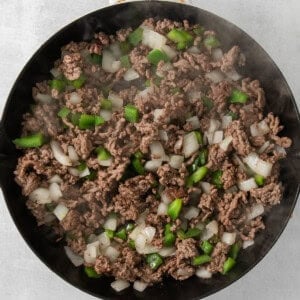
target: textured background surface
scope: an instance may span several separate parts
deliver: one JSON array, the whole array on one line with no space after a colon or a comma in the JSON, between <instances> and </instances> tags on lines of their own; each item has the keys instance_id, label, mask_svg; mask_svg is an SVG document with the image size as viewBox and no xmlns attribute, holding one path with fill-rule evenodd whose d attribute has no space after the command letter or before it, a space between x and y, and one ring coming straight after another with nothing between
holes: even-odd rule
<instances>
[{"instance_id":1,"label":"textured background surface","mask_svg":"<svg viewBox=\"0 0 300 300\"><path fill-rule=\"evenodd\" d=\"M0 115L12 84L24 65L41 44L63 26L85 14L108 4L110 1L92 0L87 1L59 0L46 1L34 0L12 0L0 2L0 72L1 76L0 85ZM243 29L262 45L278 65L289 83L300 107L300 20L298 16L300 9L300 2L296 0L261 0L244 1L240 0L214 1L190 0L191 3L215 13L234 23ZM16 229L9 215L2 196L0 193L0 299L11 300L39 300L73 299L82 300L96 299L70 286L50 271L37 259L27 246ZM294 215L280 239L264 260L248 274L228 288L206 299L210 300L229 299L251 299L278 300L285 299L294 300L299 299L300 291L300 241L299 237L300 229L300 203L297 204Z\"/></svg>"}]
</instances>

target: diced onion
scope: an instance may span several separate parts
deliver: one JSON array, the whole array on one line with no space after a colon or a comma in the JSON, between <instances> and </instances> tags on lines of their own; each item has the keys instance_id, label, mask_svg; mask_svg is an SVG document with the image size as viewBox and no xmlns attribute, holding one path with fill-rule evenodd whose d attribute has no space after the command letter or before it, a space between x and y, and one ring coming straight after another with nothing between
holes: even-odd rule
<instances>
[{"instance_id":1,"label":"diced onion","mask_svg":"<svg viewBox=\"0 0 300 300\"><path fill-rule=\"evenodd\" d=\"M105 232L101 233L98 237L98 240L100 244L99 245L100 248L103 249L108 248L106 247L110 246L110 239L106 233L107 232Z\"/></svg>"},{"instance_id":2,"label":"diced onion","mask_svg":"<svg viewBox=\"0 0 300 300\"><path fill-rule=\"evenodd\" d=\"M143 233L146 238L146 243L151 243L155 235L156 231L155 227L149 226L148 226L143 229Z\"/></svg>"},{"instance_id":3,"label":"diced onion","mask_svg":"<svg viewBox=\"0 0 300 300\"><path fill-rule=\"evenodd\" d=\"M194 54L199 54L201 52L199 48L197 46L193 46L189 48L188 47L187 52Z\"/></svg>"},{"instance_id":4,"label":"diced onion","mask_svg":"<svg viewBox=\"0 0 300 300\"><path fill-rule=\"evenodd\" d=\"M139 292L142 292L147 288L148 284L144 282L140 281L134 281L133 288Z\"/></svg>"},{"instance_id":5,"label":"diced onion","mask_svg":"<svg viewBox=\"0 0 300 300\"><path fill-rule=\"evenodd\" d=\"M74 105L81 103L82 99L77 92L73 92L72 94L71 92L70 98L70 102Z\"/></svg>"},{"instance_id":6,"label":"diced onion","mask_svg":"<svg viewBox=\"0 0 300 300\"><path fill-rule=\"evenodd\" d=\"M167 45L163 45L161 48L161 50L163 50L167 55L170 59L171 60L177 56L177 52L171 47Z\"/></svg>"},{"instance_id":7,"label":"diced onion","mask_svg":"<svg viewBox=\"0 0 300 300\"><path fill-rule=\"evenodd\" d=\"M210 124L208 130L208 132L213 133L219 129L221 125L220 121L219 121L215 119L210 119Z\"/></svg>"},{"instance_id":8,"label":"diced onion","mask_svg":"<svg viewBox=\"0 0 300 300\"><path fill-rule=\"evenodd\" d=\"M112 163L113 159L111 157L106 160L99 160L99 165L106 167L108 167L112 165Z\"/></svg>"},{"instance_id":9,"label":"diced onion","mask_svg":"<svg viewBox=\"0 0 300 300\"><path fill-rule=\"evenodd\" d=\"M172 198L171 200L169 196L164 190L161 194L161 198L162 202L166 204L170 204L172 202Z\"/></svg>"},{"instance_id":10,"label":"diced onion","mask_svg":"<svg viewBox=\"0 0 300 300\"><path fill-rule=\"evenodd\" d=\"M201 267L197 269L195 274L196 274L197 277L204 279L208 279L212 277L212 273L204 268L205 267Z\"/></svg>"},{"instance_id":11,"label":"diced onion","mask_svg":"<svg viewBox=\"0 0 300 300\"><path fill-rule=\"evenodd\" d=\"M171 167L175 169L179 169L181 168L182 164L184 161L184 157L180 155L171 155L170 157L170 161L169 163Z\"/></svg>"},{"instance_id":12,"label":"diced onion","mask_svg":"<svg viewBox=\"0 0 300 300\"><path fill-rule=\"evenodd\" d=\"M57 175L55 175L49 179L49 183L58 183L59 184L63 182L63 181L60 176L56 174Z\"/></svg>"},{"instance_id":13,"label":"diced onion","mask_svg":"<svg viewBox=\"0 0 300 300\"><path fill-rule=\"evenodd\" d=\"M199 129L200 127L200 122L198 117L196 116L195 116L188 118L186 121L186 123L191 125L193 131L194 130Z\"/></svg>"},{"instance_id":14,"label":"diced onion","mask_svg":"<svg viewBox=\"0 0 300 300\"><path fill-rule=\"evenodd\" d=\"M287 153L286 152L285 148L282 147L278 145L275 145L274 150L279 153L285 156L286 156Z\"/></svg>"},{"instance_id":15,"label":"diced onion","mask_svg":"<svg viewBox=\"0 0 300 300\"><path fill-rule=\"evenodd\" d=\"M125 76L123 76L126 81L131 81L139 78L140 77L139 75L134 69L130 68L131 69L128 69L124 75Z\"/></svg>"},{"instance_id":16,"label":"diced onion","mask_svg":"<svg viewBox=\"0 0 300 300\"><path fill-rule=\"evenodd\" d=\"M199 150L199 146L200 147L195 133L193 132L189 132L191 133L186 134L183 139L183 153L185 157L186 158L192 156L195 152Z\"/></svg>"},{"instance_id":17,"label":"diced onion","mask_svg":"<svg viewBox=\"0 0 300 300\"><path fill-rule=\"evenodd\" d=\"M36 98L38 101L44 104L51 103L53 99L52 98L51 96L47 94L37 93Z\"/></svg>"},{"instance_id":18,"label":"diced onion","mask_svg":"<svg viewBox=\"0 0 300 300\"><path fill-rule=\"evenodd\" d=\"M122 55L121 49L120 48L119 43L114 43L109 46L111 47L109 47L113 55L116 59L119 59Z\"/></svg>"},{"instance_id":19,"label":"diced onion","mask_svg":"<svg viewBox=\"0 0 300 300\"><path fill-rule=\"evenodd\" d=\"M78 267L84 263L84 259L80 256L76 254L67 246L65 246L64 249L67 256L74 265L74 266Z\"/></svg>"},{"instance_id":20,"label":"diced onion","mask_svg":"<svg viewBox=\"0 0 300 300\"><path fill-rule=\"evenodd\" d=\"M205 228L202 232L201 236L201 240L206 241L204 240L208 240L214 236L214 233L211 231Z\"/></svg>"},{"instance_id":21,"label":"diced onion","mask_svg":"<svg viewBox=\"0 0 300 300\"><path fill-rule=\"evenodd\" d=\"M235 243L236 237L236 233L234 233L224 232L222 236L222 242L228 245L233 245Z\"/></svg>"},{"instance_id":22,"label":"diced onion","mask_svg":"<svg viewBox=\"0 0 300 300\"><path fill-rule=\"evenodd\" d=\"M145 226L136 226L133 230L129 235L129 238L133 240L136 240L138 235L139 235L141 231L144 227Z\"/></svg>"},{"instance_id":23,"label":"diced onion","mask_svg":"<svg viewBox=\"0 0 300 300\"><path fill-rule=\"evenodd\" d=\"M270 145L270 141L266 141L259 149L257 152L259 153L257 154L261 154L261 153L265 152L265 151Z\"/></svg>"},{"instance_id":24,"label":"diced onion","mask_svg":"<svg viewBox=\"0 0 300 300\"><path fill-rule=\"evenodd\" d=\"M235 162L236 163L238 164L240 169L245 172L247 173L248 172L247 168L240 158L235 154L233 154L233 158Z\"/></svg>"},{"instance_id":25,"label":"diced onion","mask_svg":"<svg viewBox=\"0 0 300 300\"><path fill-rule=\"evenodd\" d=\"M218 70L214 70L210 72L205 74L205 77L210 80L214 83L218 83L224 80L225 78L224 74L220 71Z\"/></svg>"},{"instance_id":26,"label":"diced onion","mask_svg":"<svg viewBox=\"0 0 300 300\"><path fill-rule=\"evenodd\" d=\"M222 150L226 152L228 149L228 148L230 145L233 139L232 136L227 136L224 140L220 142L219 146Z\"/></svg>"},{"instance_id":27,"label":"diced onion","mask_svg":"<svg viewBox=\"0 0 300 300\"><path fill-rule=\"evenodd\" d=\"M70 158L65 154L64 153L61 147L58 142L57 142L53 140L50 142L50 146L52 150L53 155L56 160L63 165L68 166L72 166L72 162Z\"/></svg>"},{"instance_id":28,"label":"diced onion","mask_svg":"<svg viewBox=\"0 0 300 300\"><path fill-rule=\"evenodd\" d=\"M153 88L154 87L150 86L138 93L138 96L144 98L148 96L148 94L152 93L153 92Z\"/></svg>"},{"instance_id":29,"label":"diced onion","mask_svg":"<svg viewBox=\"0 0 300 300\"><path fill-rule=\"evenodd\" d=\"M199 208L194 207L191 207L187 208L183 215L183 217L187 219L188 220L190 220L194 218L198 217L200 210Z\"/></svg>"},{"instance_id":30,"label":"diced onion","mask_svg":"<svg viewBox=\"0 0 300 300\"><path fill-rule=\"evenodd\" d=\"M80 171L79 178L82 178L87 176L90 175L90 171L88 167L86 167L81 173Z\"/></svg>"},{"instance_id":31,"label":"diced onion","mask_svg":"<svg viewBox=\"0 0 300 300\"><path fill-rule=\"evenodd\" d=\"M102 55L102 67L106 72L113 73L117 72L121 67L121 62L116 60L116 59L110 50L103 50Z\"/></svg>"},{"instance_id":32,"label":"diced onion","mask_svg":"<svg viewBox=\"0 0 300 300\"><path fill-rule=\"evenodd\" d=\"M68 155L71 161L74 162L75 162L79 161L79 157L73 146L68 146Z\"/></svg>"},{"instance_id":33,"label":"diced onion","mask_svg":"<svg viewBox=\"0 0 300 300\"><path fill-rule=\"evenodd\" d=\"M49 191L51 199L53 200L51 201L58 201L61 197L62 199L63 195L59 186L57 183L51 183L49 187Z\"/></svg>"},{"instance_id":34,"label":"diced onion","mask_svg":"<svg viewBox=\"0 0 300 300\"><path fill-rule=\"evenodd\" d=\"M199 181L199 184L203 192L207 194L210 194L211 189L211 185L210 183L201 181L200 183Z\"/></svg>"},{"instance_id":35,"label":"diced onion","mask_svg":"<svg viewBox=\"0 0 300 300\"><path fill-rule=\"evenodd\" d=\"M74 176L79 177L81 172L76 168L68 168L69 173Z\"/></svg>"},{"instance_id":36,"label":"diced onion","mask_svg":"<svg viewBox=\"0 0 300 300\"><path fill-rule=\"evenodd\" d=\"M205 131L203 136L205 145L208 143L210 145L214 144L213 143L214 132L209 132Z\"/></svg>"},{"instance_id":37,"label":"diced onion","mask_svg":"<svg viewBox=\"0 0 300 300\"><path fill-rule=\"evenodd\" d=\"M165 152L163 147L161 143L158 141L154 141L150 144L149 148L150 147L151 156L155 159L161 159L165 156Z\"/></svg>"},{"instance_id":38,"label":"diced onion","mask_svg":"<svg viewBox=\"0 0 300 300\"><path fill-rule=\"evenodd\" d=\"M245 249L253 245L254 245L254 240L245 240L243 243L242 248Z\"/></svg>"},{"instance_id":39,"label":"diced onion","mask_svg":"<svg viewBox=\"0 0 300 300\"><path fill-rule=\"evenodd\" d=\"M56 78L60 76L61 75L61 71L57 68L52 68L50 71L50 72L53 76L54 77Z\"/></svg>"},{"instance_id":40,"label":"diced onion","mask_svg":"<svg viewBox=\"0 0 300 300\"><path fill-rule=\"evenodd\" d=\"M259 216L263 214L264 212L264 206L261 204L257 204L253 205L250 209L247 214L247 219L250 220L254 219Z\"/></svg>"},{"instance_id":41,"label":"diced onion","mask_svg":"<svg viewBox=\"0 0 300 300\"><path fill-rule=\"evenodd\" d=\"M215 48L214 50L213 48L211 54L214 61L218 61L222 59L223 55L223 53L222 49L219 48Z\"/></svg>"},{"instance_id":42,"label":"diced onion","mask_svg":"<svg viewBox=\"0 0 300 300\"><path fill-rule=\"evenodd\" d=\"M229 126L228 125L232 122L232 116L226 115L225 114L222 118L222 128L225 129Z\"/></svg>"},{"instance_id":43,"label":"diced onion","mask_svg":"<svg viewBox=\"0 0 300 300\"><path fill-rule=\"evenodd\" d=\"M151 160L146 162L144 166L147 171L153 172L157 171L157 169L161 166L162 162L162 160L157 159L155 160Z\"/></svg>"},{"instance_id":44,"label":"diced onion","mask_svg":"<svg viewBox=\"0 0 300 300\"><path fill-rule=\"evenodd\" d=\"M270 129L268 125L265 120L260 121L262 122L252 124L250 127L250 132L253 137L258 136L262 136L266 134L270 131Z\"/></svg>"},{"instance_id":45,"label":"diced onion","mask_svg":"<svg viewBox=\"0 0 300 300\"><path fill-rule=\"evenodd\" d=\"M38 203L39 204L44 204L51 203L52 201L51 199L49 190L45 188L40 188L42 187L38 188L31 193L30 192L29 198L30 200Z\"/></svg>"},{"instance_id":46,"label":"diced onion","mask_svg":"<svg viewBox=\"0 0 300 300\"><path fill-rule=\"evenodd\" d=\"M60 221L64 219L66 216L69 210L64 204L61 203L57 205L53 212L53 213Z\"/></svg>"},{"instance_id":47,"label":"diced onion","mask_svg":"<svg viewBox=\"0 0 300 300\"><path fill-rule=\"evenodd\" d=\"M242 77L235 69L231 69L231 70L225 73L227 77L233 81L237 81L241 79Z\"/></svg>"},{"instance_id":48,"label":"diced onion","mask_svg":"<svg viewBox=\"0 0 300 300\"><path fill-rule=\"evenodd\" d=\"M140 249L142 248L136 248L138 253L141 254L146 254L155 253L159 251L159 248L150 244L146 244L144 248Z\"/></svg>"},{"instance_id":49,"label":"diced onion","mask_svg":"<svg viewBox=\"0 0 300 300\"><path fill-rule=\"evenodd\" d=\"M110 92L108 96L108 99L111 100L112 104L112 107L113 111L117 111L123 108L123 99L119 97L119 96L112 92Z\"/></svg>"},{"instance_id":50,"label":"diced onion","mask_svg":"<svg viewBox=\"0 0 300 300\"><path fill-rule=\"evenodd\" d=\"M166 131L164 130L159 130L159 136L162 141L167 142L168 140L168 135Z\"/></svg>"},{"instance_id":51,"label":"diced onion","mask_svg":"<svg viewBox=\"0 0 300 300\"><path fill-rule=\"evenodd\" d=\"M213 137L213 144L217 144L222 142L223 138L223 131L219 130L217 131L215 131Z\"/></svg>"},{"instance_id":52,"label":"diced onion","mask_svg":"<svg viewBox=\"0 0 300 300\"><path fill-rule=\"evenodd\" d=\"M143 44L153 49L160 49L165 45L167 40L166 37L148 28L144 27L143 28L143 35L142 44Z\"/></svg>"},{"instance_id":53,"label":"diced onion","mask_svg":"<svg viewBox=\"0 0 300 300\"><path fill-rule=\"evenodd\" d=\"M127 281L123 280L118 279L120 280L113 281L111 284L111 287L117 292L119 292L129 287L130 285L131 284Z\"/></svg>"},{"instance_id":54,"label":"diced onion","mask_svg":"<svg viewBox=\"0 0 300 300\"><path fill-rule=\"evenodd\" d=\"M167 215L168 207L168 205L162 202L161 202L158 207L157 212L158 215Z\"/></svg>"},{"instance_id":55,"label":"diced onion","mask_svg":"<svg viewBox=\"0 0 300 300\"><path fill-rule=\"evenodd\" d=\"M163 257L168 257L174 255L175 255L176 251L176 248L174 247L163 247L163 249L162 247L158 253Z\"/></svg>"},{"instance_id":56,"label":"diced onion","mask_svg":"<svg viewBox=\"0 0 300 300\"><path fill-rule=\"evenodd\" d=\"M244 162L256 173L263 176L264 177L268 177L271 173L273 165L274 164L272 164L261 159L259 157L256 153L250 153L249 155L244 158Z\"/></svg>"},{"instance_id":57,"label":"diced onion","mask_svg":"<svg viewBox=\"0 0 300 300\"><path fill-rule=\"evenodd\" d=\"M106 121L110 121L112 117L112 112L108 110L101 109L100 114L101 117Z\"/></svg>"},{"instance_id":58,"label":"diced onion","mask_svg":"<svg viewBox=\"0 0 300 300\"><path fill-rule=\"evenodd\" d=\"M117 218L113 215L108 217L103 225L103 228L106 229L110 230L115 231L117 227Z\"/></svg>"},{"instance_id":59,"label":"diced onion","mask_svg":"<svg viewBox=\"0 0 300 300\"><path fill-rule=\"evenodd\" d=\"M210 230L213 234L217 234L218 232L218 225L217 221L214 220L212 221L206 225L206 229Z\"/></svg>"},{"instance_id":60,"label":"diced onion","mask_svg":"<svg viewBox=\"0 0 300 300\"><path fill-rule=\"evenodd\" d=\"M88 244L86 250L84 252L84 260L85 262L90 264L94 264L96 260L96 258L99 254L99 241L98 241Z\"/></svg>"},{"instance_id":61,"label":"diced onion","mask_svg":"<svg viewBox=\"0 0 300 300\"><path fill-rule=\"evenodd\" d=\"M254 178L250 178L250 179L245 180L238 183L238 186L240 190L245 191L250 191L252 189L257 188L257 185Z\"/></svg>"},{"instance_id":62,"label":"diced onion","mask_svg":"<svg viewBox=\"0 0 300 300\"><path fill-rule=\"evenodd\" d=\"M146 236L142 233L140 232L137 236L135 240L135 246L137 250L141 250L141 252L143 248L144 250L146 243Z\"/></svg>"},{"instance_id":63,"label":"diced onion","mask_svg":"<svg viewBox=\"0 0 300 300\"><path fill-rule=\"evenodd\" d=\"M115 248L111 246L108 246L103 252L103 254L109 258L111 262L113 262L117 259L120 254L120 252Z\"/></svg>"}]
</instances>

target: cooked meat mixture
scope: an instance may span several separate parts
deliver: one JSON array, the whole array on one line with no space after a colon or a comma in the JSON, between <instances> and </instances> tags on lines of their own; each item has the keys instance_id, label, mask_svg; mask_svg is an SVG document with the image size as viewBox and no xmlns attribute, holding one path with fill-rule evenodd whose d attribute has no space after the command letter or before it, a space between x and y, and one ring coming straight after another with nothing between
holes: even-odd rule
<instances>
[{"instance_id":1,"label":"cooked meat mixture","mask_svg":"<svg viewBox=\"0 0 300 300\"><path fill-rule=\"evenodd\" d=\"M237 45L223 50L215 32L200 26L166 20L147 19L136 29L121 29L113 36L98 32L91 42L70 43L62 48L61 57L50 72L53 79L38 83L33 89L34 107L24 115L22 137L13 141L18 148L24 149L15 172L16 180L27 199L27 205L37 220L38 225L49 226L66 243L65 252L75 266L82 266L88 277L97 278L101 275L115 276L116 280L111 286L117 291L127 288L132 281L136 290L143 291L147 286L161 281L166 275L182 281L195 274L202 278L209 278L215 273L227 274L238 261L239 250L253 245L257 233L264 229L263 215L266 209L281 202L283 188L279 180L279 160L286 156L285 148L291 147L291 139L278 135L283 128L278 119L272 112L264 116L265 94L257 79L243 78L237 71L245 64L245 57Z\"/></svg>"}]
</instances>

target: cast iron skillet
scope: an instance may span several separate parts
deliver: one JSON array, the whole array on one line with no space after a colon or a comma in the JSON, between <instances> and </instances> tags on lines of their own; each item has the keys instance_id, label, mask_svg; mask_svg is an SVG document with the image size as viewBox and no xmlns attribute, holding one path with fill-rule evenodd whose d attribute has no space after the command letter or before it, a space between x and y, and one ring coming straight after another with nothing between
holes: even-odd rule
<instances>
[{"instance_id":1,"label":"cast iron skillet","mask_svg":"<svg viewBox=\"0 0 300 300\"><path fill-rule=\"evenodd\" d=\"M62 278L74 286L95 296L105 299L179 299L198 299L209 295L229 285L242 276L257 264L273 246L285 227L290 217L297 199L299 188L300 169L299 160L300 138L299 134L300 124L299 114L292 94L283 76L275 64L265 51L250 37L244 32L235 26L221 18L195 7L166 2L134 2L105 8L87 15L68 25L52 37L36 52L20 74L9 96L0 125L0 182L9 210L18 229L30 247L35 253L48 267ZM215 276L209 280L201 280L195 277L182 282L168 279L161 284L147 289L142 295L130 288L120 294L116 294L110 287L111 278L103 278L99 280L90 280L83 274L82 269L73 267L64 253L62 244L56 244L51 233L45 227L38 228L34 219L25 206L25 200L22 196L20 189L14 181L13 171L18 157L21 153L16 150L10 141L20 135L22 115L26 112L33 101L31 95L31 88L35 83L49 78L49 71L53 63L60 55L60 48L71 41L79 41L91 39L95 31L103 31L112 35L120 27L137 26L147 17L166 18L177 20L187 19L193 23L199 23L218 32L223 45L227 49L232 45L239 44L246 55L248 63L244 72L261 81L267 96L267 102L266 111L272 111L279 116L285 127L283 134L293 138L293 145L288 152L288 158L282 162L281 180L285 189L284 195L281 205L273 208L270 214L265 217L266 230L257 236L255 245L242 252L235 269L227 276Z\"/></svg>"}]
</instances>

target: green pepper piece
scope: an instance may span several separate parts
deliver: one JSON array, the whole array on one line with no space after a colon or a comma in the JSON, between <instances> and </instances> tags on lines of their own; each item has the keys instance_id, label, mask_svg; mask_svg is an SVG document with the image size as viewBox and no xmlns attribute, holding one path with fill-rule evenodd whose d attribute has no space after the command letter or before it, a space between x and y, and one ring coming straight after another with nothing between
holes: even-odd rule
<instances>
[{"instance_id":1,"label":"green pepper piece","mask_svg":"<svg viewBox=\"0 0 300 300\"><path fill-rule=\"evenodd\" d=\"M232 120L237 120L238 118L238 114L234 112L230 111L227 113L227 115L232 117Z\"/></svg>"},{"instance_id":2,"label":"green pepper piece","mask_svg":"<svg viewBox=\"0 0 300 300\"><path fill-rule=\"evenodd\" d=\"M229 252L229 256L235 260L237 259L239 252L241 247L239 243L236 243L232 245Z\"/></svg>"},{"instance_id":3,"label":"green pepper piece","mask_svg":"<svg viewBox=\"0 0 300 300\"><path fill-rule=\"evenodd\" d=\"M226 274L235 266L236 262L233 258L229 257L228 257L226 261L225 261L223 266L223 270L222 274L224 275Z\"/></svg>"},{"instance_id":4,"label":"green pepper piece","mask_svg":"<svg viewBox=\"0 0 300 300\"><path fill-rule=\"evenodd\" d=\"M107 110L112 110L112 101L108 99L102 99L101 102L101 108Z\"/></svg>"},{"instance_id":5,"label":"green pepper piece","mask_svg":"<svg viewBox=\"0 0 300 300\"><path fill-rule=\"evenodd\" d=\"M124 227L122 228L115 233L115 237L122 239L124 242L127 238L127 235L126 230Z\"/></svg>"},{"instance_id":6,"label":"green pepper piece","mask_svg":"<svg viewBox=\"0 0 300 300\"><path fill-rule=\"evenodd\" d=\"M133 230L135 227L134 223L128 223L128 225L127 223L125 227L126 231L126 232L130 232L133 231Z\"/></svg>"},{"instance_id":7,"label":"green pepper piece","mask_svg":"<svg viewBox=\"0 0 300 300\"><path fill-rule=\"evenodd\" d=\"M202 99L203 104L205 108L209 111L213 108L214 104L213 100L205 96L204 96L200 99Z\"/></svg>"},{"instance_id":8,"label":"green pepper piece","mask_svg":"<svg viewBox=\"0 0 300 300\"><path fill-rule=\"evenodd\" d=\"M71 118L71 123L76 126L80 125L79 124L79 120L81 115L80 113L73 113L75 114L71 114L70 120Z\"/></svg>"},{"instance_id":9,"label":"green pepper piece","mask_svg":"<svg viewBox=\"0 0 300 300\"><path fill-rule=\"evenodd\" d=\"M186 238L185 233L183 229L181 229L177 230L176 234L177 232L177 237L182 240L184 240Z\"/></svg>"},{"instance_id":10,"label":"green pepper piece","mask_svg":"<svg viewBox=\"0 0 300 300\"><path fill-rule=\"evenodd\" d=\"M135 171L140 175L144 175L145 173L146 172L144 167L142 163L140 158L134 157L132 160L132 165Z\"/></svg>"},{"instance_id":11,"label":"green pepper piece","mask_svg":"<svg viewBox=\"0 0 300 300\"><path fill-rule=\"evenodd\" d=\"M129 53L131 49L131 45L126 41L122 41L124 42L120 42L119 45L120 49L122 54L125 55Z\"/></svg>"},{"instance_id":12,"label":"green pepper piece","mask_svg":"<svg viewBox=\"0 0 300 300\"><path fill-rule=\"evenodd\" d=\"M127 104L124 109L124 113L125 119L129 122L134 123L138 122L139 118L139 112L137 108L133 105L131 104Z\"/></svg>"},{"instance_id":13,"label":"green pepper piece","mask_svg":"<svg viewBox=\"0 0 300 300\"><path fill-rule=\"evenodd\" d=\"M200 237L201 231L199 228L192 228L188 229L185 233L185 239L189 238L193 238L198 239Z\"/></svg>"},{"instance_id":14,"label":"green pepper piece","mask_svg":"<svg viewBox=\"0 0 300 300\"><path fill-rule=\"evenodd\" d=\"M258 186L263 186L265 182L265 178L261 175L257 174L254 176L255 181Z\"/></svg>"},{"instance_id":15,"label":"green pepper piece","mask_svg":"<svg viewBox=\"0 0 300 300\"><path fill-rule=\"evenodd\" d=\"M101 274L98 274L93 267L89 267L85 266L84 269L86 275L90 278L95 278L93 279L100 278L101 276Z\"/></svg>"},{"instance_id":16,"label":"green pepper piece","mask_svg":"<svg viewBox=\"0 0 300 300\"><path fill-rule=\"evenodd\" d=\"M86 78L82 73L79 78L71 81L68 81L69 84L75 88L78 89L82 87L86 80Z\"/></svg>"},{"instance_id":17,"label":"green pepper piece","mask_svg":"<svg viewBox=\"0 0 300 300\"><path fill-rule=\"evenodd\" d=\"M248 95L245 93L239 90L235 89L234 88L229 99L230 103L235 104L235 103L242 104L246 103L248 99Z\"/></svg>"},{"instance_id":18,"label":"green pepper piece","mask_svg":"<svg viewBox=\"0 0 300 300\"><path fill-rule=\"evenodd\" d=\"M58 92L62 92L65 88L66 86L66 82L64 80L58 79L54 79L50 81L50 85L51 89L54 89L58 91Z\"/></svg>"},{"instance_id":19,"label":"green pepper piece","mask_svg":"<svg viewBox=\"0 0 300 300\"><path fill-rule=\"evenodd\" d=\"M95 127L96 126L104 124L104 119L100 116L93 115L81 114L79 118L79 122L78 123L79 129L91 129Z\"/></svg>"},{"instance_id":20,"label":"green pepper piece","mask_svg":"<svg viewBox=\"0 0 300 300\"><path fill-rule=\"evenodd\" d=\"M114 237L115 233L114 231L109 229L105 229L105 232L108 238L111 239Z\"/></svg>"},{"instance_id":21,"label":"green pepper piece","mask_svg":"<svg viewBox=\"0 0 300 300\"><path fill-rule=\"evenodd\" d=\"M214 247L213 246L210 242L206 241L203 241L200 247L202 250L206 255L210 255L212 252Z\"/></svg>"},{"instance_id":22,"label":"green pepper piece","mask_svg":"<svg viewBox=\"0 0 300 300\"><path fill-rule=\"evenodd\" d=\"M95 149L96 154L97 152L97 157L99 161L107 160L112 157L111 156L110 152L106 149L104 147L100 146Z\"/></svg>"},{"instance_id":23,"label":"green pepper piece","mask_svg":"<svg viewBox=\"0 0 300 300\"><path fill-rule=\"evenodd\" d=\"M121 66L124 68L125 68L129 69L131 66L131 62L130 64L129 56L127 55L123 55L125 56L120 57Z\"/></svg>"},{"instance_id":24,"label":"green pepper piece","mask_svg":"<svg viewBox=\"0 0 300 300\"><path fill-rule=\"evenodd\" d=\"M169 58L165 52L161 50L157 49L152 49L147 56L148 59L150 63L156 66L157 66L160 61L168 62L169 60Z\"/></svg>"},{"instance_id":25,"label":"green pepper piece","mask_svg":"<svg viewBox=\"0 0 300 300\"><path fill-rule=\"evenodd\" d=\"M167 213L171 218L172 220L176 220L178 217L181 211L183 203L182 199L178 198L177 198L169 204Z\"/></svg>"},{"instance_id":26,"label":"green pepper piece","mask_svg":"<svg viewBox=\"0 0 300 300\"><path fill-rule=\"evenodd\" d=\"M177 47L176 45L177 50L183 50L187 48L188 46L189 45L185 42L178 42Z\"/></svg>"},{"instance_id":27,"label":"green pepper piece","mask_svg":"<svg viewBox=\"0 0 300 300\"><path fill-rule=\"evenodd\" d=\"M97 53L92 53L90 56L90 62L93 64L101 65L102 63L102 55L96 54Z\"/></svg>"},{"instance_id":28,"label":"green pepper piece","mask_svg":"<svg viewBox=\"0 0 300 300\"><path fill-rule=\"evenodd\" d=\"M202 166L206 164L207 163L208 155L208 151L207 149L203 149L200 151L199 158L199 164Z\"/></svg>"},{"instance_id":29,"label":"green pepper piece","mask_svg":"<svg viewBox=\"0 0 300 300\"><path fill-rule=\"evenodd\" d=\"M216 48L220 46L221 45L220 42L215 36L211 35L205 38L203 42L205 46L206 47L210 49L212 48Z\"/></svg>"},{"instance_id":30,"label":"green pepper piece","mask_svg":"<svg viewBox=\"0 0 300 300\"><path fill-rule=\"evenodd\" d=\"M129 43L133 45L134 46L135 46L140 42L142 41L143 37L143 29L140 27L139 27L136 29L128 35L128 39Z\"/></svg>"},{"instance_id":31,"label":"green pepper piece","mask_svg":"<svg viewBox=\"0 0 300 300\"><path fill-rule=\"evenodd\" d=\"M201 265L205 263L207 263L211 261L211 257L208 255L204 254L204 255L197 256L193 258L191 263L192 263L193 266L197 266Z\"/></svg>"},{"instance_id":32,"label":"green pepper piece","mask_svg":"<svg viewBox=\"0 0 300 300\"><path fill-rule=\"evenodd\" d=\"M204 166L200 167L193 173L192 174L190 177L191 182L196 183L200 181L205 177L208 172L208 168Z\"/></svg>"},{"instance_id":33,"label":"green pepper piece","mask_svg":"<svg viewBox=\"0 0 300 300\"><path fill-rule=\"evenodd\" d=\"M168 247L172 247L174 244L176 239L176 235L170 230L171 228L171 224L166 224L165 227L164 233L164 237L163 242L164 246Z\"/></svg>"},{"instance_id":34,"label":"green pepper piece","mask_svg":"<svg viewBox=\"0 0 300 300\"><path fill-rule=\"evenodd\" d=\"M71 112L70 109L66 108L68 107L65 107L61 108L57 114L57 116L61 117L62 118L66 118L70 113Z\"/></svg>"},{"instance_id":35,"label":"green pepper piece","mask_svg":"<svg viewBox=\"0 0 300 300\"><path fill-rule=\"evenodd\" d=\"M56 204L52 202L51 203L47 203L46 202L45 207L48 212L53 212L56 206Z\"/></svg>"},{"instance_id":36,"label":"green pepper piece","mask_svg":"<svg viewBox=\"0 0 300 300\"><path fill-rule=\"evenodd\" d=\"M131 239L128 241L128 245L131 249L135 250L135 241Z\"/></svg>"},{"instance_id":37,"label":"green pepper piece","mask_svg":"<svg viewBox=\"0 0 300 300\"><path fill-rule=\"evenodd\" d=\"M150 87L151 85L151 79L150 81L149 79L145 81L145 85L146 87Z\"/></svg>"},{"instance_id":38,"label":"green pepper piece","mask_svg":"<svg viewBox=\"0 0 300 300\"><path fill-rule=\"evenodd\" d=\"M204 27L198 25L197 27L193 29L193 31L196 35L200 36L203 35L204 31L205 31Z\"/></svg>"},{"instance_id":39,"label":"green pepper piece","mask_svg":"<svg viewBox=\"0 0 300 300\"><path fill-rule=\"evenodd\" d=\"M83 162L79 164L76 168L79 172L83 172L86 168L87 167L85 162Z\"/></svg>"},{"instance_id":40,"label":"green pepper piece","mask_svg":"<svg viewBox=\"0 0 300 300\"><path fill-rule=\"evenodd\" d=\"M32 135L26 136L13 140L13 142L17 147L22 148L37 148L43 145L46 141L46 140L43 134L41 133L37 133Z\"/></svg>"},{"instance_id":41,"label":"green pepper piece","mask_svg":"<svg viewBox=\"0 0 300 300\"><path fill-rule=\"evenodd\" d=\"M97 177L97 172L94 170L90 170L90 174L84 177L84 179L92 181L96 179Z\"/></svg>"},{"instance_id":42,"label":"green pepper piece","mask_svg":"<svg viewBox=\"0 0 300 300\"><path fill-rule=\"evenodd\" d=\"M198 142L200 145L203 145L203 138L202 133L198 131L194 131L195 134Z\"/></svg>"},{"instance_id":43,"label":"green pepper piece","mask_svg":"<svg viewBox=\"0 0 300 300\"><path fill-rule=\"evenodd\" d=\"M216 170L218 171L214 171L211 176L212 176L212 183L219 189L221 189L223 187L222 178L223 172L220 170Z\"/></svg>"},{"instance_id":44,"label":"green pepper piece","mask_svg":"<svg viewBox=\"0 0 300 300\"><path fill-rule=\"evenodd\" d=\"M167 35L167 37L172 41L176 43L189 43L193 41L193 36L188 32L184 30L180 29L175 29L174 27Z\"/></svg>"},{"instance_id":45,"label":"green pepper piece","mask_svg":"<svg viewBox=\"0 0 300 300\"><path fill-rule=\"evenodd\" d=\"M158 268L162 263L163 265L163 258L157 253L151 253L153 254L148 254L146 258L146 261L150 268L154 270L158 269Z\"/></svg>"}]
</instances>

